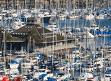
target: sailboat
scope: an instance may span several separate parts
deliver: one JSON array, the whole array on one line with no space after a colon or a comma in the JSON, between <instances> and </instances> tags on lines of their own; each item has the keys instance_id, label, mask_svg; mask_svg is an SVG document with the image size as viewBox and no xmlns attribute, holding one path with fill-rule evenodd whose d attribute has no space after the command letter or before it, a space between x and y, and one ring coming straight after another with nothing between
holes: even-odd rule
<instances>
[{"instance_id":1,"label":"sailboat","mask_svg":"<svg viewBox=\"0 0 111 81\"><path fill-rule=\"evenodd\" d=\"M13 23L12 29L13 28L15 30L16 30L26 25L26 24L19 19L16 19Z\"/></svg>"},{"instance_id":2,"label":"sailboat","mask_svg":"<svg viewBox=\"0 0 111 81\"><path fill-rule=\"evenodd\" d=\"M85 16L85 19L88 20L93 20L94 19L94 15L93 14L89 14Z\"/></svg>"}]
</instances>

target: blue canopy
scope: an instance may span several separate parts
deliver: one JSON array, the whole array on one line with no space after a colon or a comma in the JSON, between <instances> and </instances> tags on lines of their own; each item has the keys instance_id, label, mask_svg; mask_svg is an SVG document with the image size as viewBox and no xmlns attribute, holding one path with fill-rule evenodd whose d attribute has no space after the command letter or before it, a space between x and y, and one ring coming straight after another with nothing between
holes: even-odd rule
<instances>
[{"instance_id":1,"label":"blue canopy","mask_svg":"<svg viewBox=\"0 0 111 81\"><path fill-rule=\"evenodd\" d=\"M56 79L49 77L48 76L48 81L58 81Z\"/></svg>"},{"instance_id":2,"label":"blue canopy","mask_svg":"<svg viewBox=\"0 0 111 81\"><path fill-rule=\"evenodd\" d=\"M15 60L11 60L10 63L11 64L20 64Z\"/></svg>"}]
</instances>

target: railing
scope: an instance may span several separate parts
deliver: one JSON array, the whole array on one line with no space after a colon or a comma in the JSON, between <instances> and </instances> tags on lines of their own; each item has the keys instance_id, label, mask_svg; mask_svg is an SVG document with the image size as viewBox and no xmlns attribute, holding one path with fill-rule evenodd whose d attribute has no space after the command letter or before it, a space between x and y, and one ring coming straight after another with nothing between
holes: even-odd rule
<instances>
[{"instance_id":1,"label":"railing","mask_svg":"<svg viewBox=\"0 0 111 81\"><path fill-rule=\"evenodd\" d=\"M56 45L52 45L45 47L37 49L37 50L41 52L48 53L59 50L72 48L76 46L72 43L64 44L60 43Z\"/></svg>"}]
</instances>

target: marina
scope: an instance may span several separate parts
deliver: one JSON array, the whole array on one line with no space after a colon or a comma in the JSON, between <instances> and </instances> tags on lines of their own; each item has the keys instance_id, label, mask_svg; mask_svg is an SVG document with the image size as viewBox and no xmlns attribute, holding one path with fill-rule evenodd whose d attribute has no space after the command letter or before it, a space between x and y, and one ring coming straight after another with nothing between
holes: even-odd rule
<instances>
[{"instance_id":1,"label":"marina","mask_svg":"<svg viewBox=\"0 0 111 81\"><path fill-rule=\"evenodd\" d=\"M111 0L0 0L0 81L111 81Z\"/></svg>"}]
</instances>

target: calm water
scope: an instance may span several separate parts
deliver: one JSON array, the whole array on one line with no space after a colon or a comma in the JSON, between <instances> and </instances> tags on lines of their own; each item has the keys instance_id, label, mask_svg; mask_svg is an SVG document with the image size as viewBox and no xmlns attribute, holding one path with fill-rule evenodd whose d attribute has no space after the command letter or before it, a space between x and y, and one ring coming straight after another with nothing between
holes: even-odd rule
<instances>
[{"instance_id":1,"label":"calm water","mask_svg":"<svg viewBox=\"0 0 111 81\"><path fill-rule=\"evenodd\" d=\"M66 27L65 26L74 28L78 27L82 27L80 28L84 27L88 27L92 25L93 21L83 19L79 19L73 20L65 19L67 20L59 20L58 27L62 28ZM101 27L105 27L111 30L111 19L105 19L101 20L95 20L96 24L100 26ZM96 38L98 46L102 46L103 44L108 45L110 45L111 47L111 36L109 37L105 37L106 38L104 39L105 38L103 37ZM104 32L104 34L111 34L111 31L107 32ZM101 32L97 32L97 34L101 34ZM49 24L44 24L47 25ZM105 40L105 44L104 41L104 40ZM103 32L102 33L103 35Z\"/></svg>"},{"instance_id":2,"label":"calm water","mask_svg":"<svg viewBox=\"0 0 111 81\"><path fill-rule=\"evenodd\" d=\"M68 20L60 20L59 25L61 27L67 26L74 27L88 27L92 25L93 21L82 19L72 20L66 19ZM101 27L105 27L103 26L107 27L110 27L111 29L111 20L109 19L105 19L101 20L95 20L96 24L100 26Z\"/></svg>"},{"instance_id":3,"label":"calm water","mask_svg":"<svg viewBox=\"0 0 111 81\"><path fill-rule=\"evenodd\" d=\"M98 46L103 46L104 45L111 46L111 36L107 37L103 38L105 37L100 37L96 38L97 42L96 40ZM104 41L105 41L105 42L104 43Z\"/></svg>"}]
</instances>

